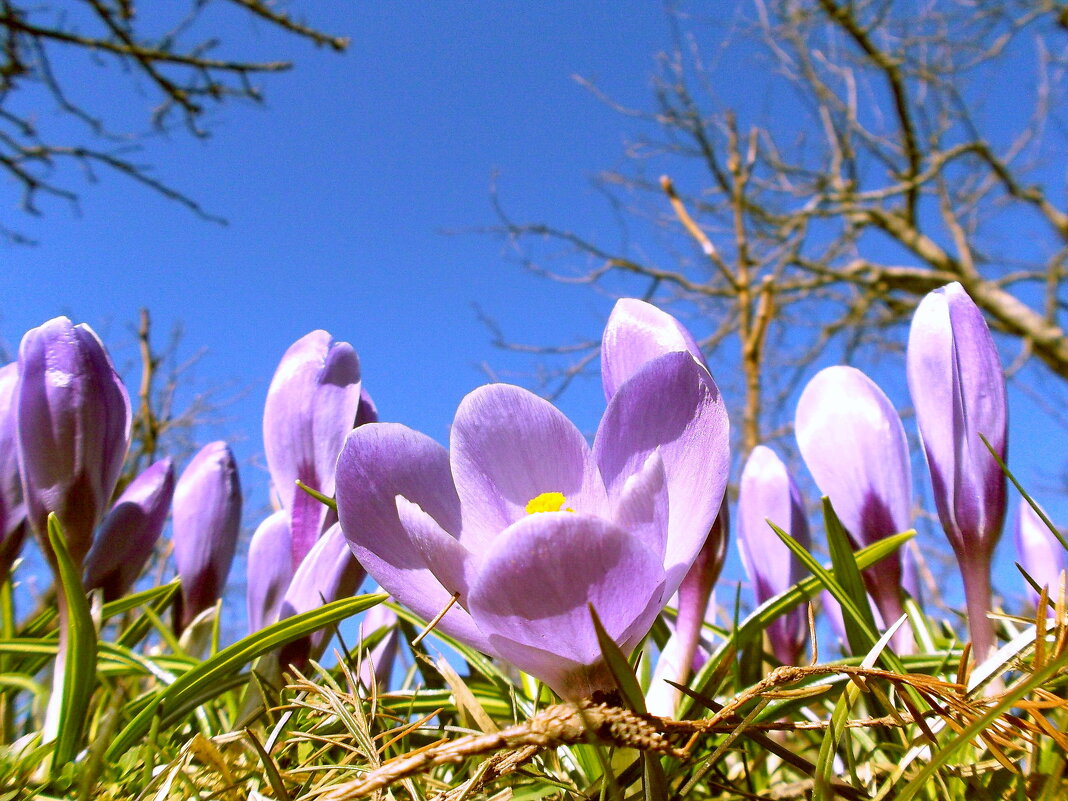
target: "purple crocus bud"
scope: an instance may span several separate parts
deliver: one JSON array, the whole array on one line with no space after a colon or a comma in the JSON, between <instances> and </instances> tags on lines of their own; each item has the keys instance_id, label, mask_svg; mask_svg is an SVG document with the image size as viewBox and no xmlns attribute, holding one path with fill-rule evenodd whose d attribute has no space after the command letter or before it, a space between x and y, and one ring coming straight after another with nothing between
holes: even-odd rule
<instances>
[{"instance_id":1,"label":"purple crocus bud","mask_svg":"<svg viewBox=\"0 0 1068 801\"><path fill-rule=\"evenodd\" d=\"M1018 559L1023 568L1040 587L1046 587L1052 600L1056 601L1060 586L1062 572L1068 569L1068 561L1064 547L1026 500L1021 498L1015 529L1015 543Z\"/></svg>"},{"instance_id":2,"label":"purple crocus bud","mask_svg":"<svg viewBox=\"0 0 1068 801\"><path fill-rule=\"evenodd\" d=\"M394 665L397 659L400 639L397 625L398 619L395 613L384 604L379 604L367 611L360 624L359 633L362 642L381 629L388 628L387 632L370 651L364 654L360 666L360 684L369 690L373 682L381 688L389 687Z\"/></svg>"},{"instance_id":3,"label":"purple crocus bud","mask_svg":"<svg viewBox=\"0 0 1068 801\"><path fill-rule=\"evenodd\" d=\"M604 329L601 349L602 383L606 399L610 400L620 386L650 360L671 352L688 352L707 368L702 352L689 331L671 315L646 302L630 298L624 298L617 301Z\"/></svg>"},{"instance_id":4,"label":"purple crocus bud","mask_svg":"<svg viewBox=\"0 0 1068 801\"><path fill-rule=\"evenodd\" d=\"M74 325L65 317L58 317L26 333L19 348L17 418L18 458L28 517L46 555L52 558L46 527L47 513L55 512L65 534L72 558L81 565L91 545L93 532L109 505L129 445L131 413L127 392L100 340L88 325Z\"/></svg>"},{"instance_id":5,"label":"purple crocus bud","mask_svg":"<svg viewBox=\"0 0 1068 801\"><path fill-rule=\"evenodd\" d=\"M762 445L754 448L747 459L740 481L738 504L738 541L743 566L753 585L757 605L785 591L804 577L804 570L798 560L770 527L769 520L806 548L810 547L809 531L800 494L786 467L772 449ZM797 664L805 642L806 626L804 609L798 608L774 621L767 629L768 639L776 658L785 665Z\"/></svg>"},{"instance_id":6,"label":"purple crocus bud","mask_svg":"<svg viewBox=\"0 0 1068 801\"><path fill-rule=\"evenodd\" d=\"M703 546L720 507L729 467L728 421L721 397L707 370L687 352L669 352L646 362L614 391L591 448L576 427L548 402L518 387L498 384L478 388L461 402L451 430L451 454L427 436L393 423L363 425L349 434L337 465L337 500L341 525L361 563L387 592L426 620L438 615L457 594L458 602L439 620L439 629L486 653L501 656L571 700L615 687L602 657L589 610L592 603L607 632L625 653L633 650L682 581Z\"/></svg>"},{"instance_id":7,"label":"purple crocus bud","mask_svg":"<svg viewBox=\"0 0 1068 801\"><path fill-rule=\"evenodd\" d=\"M995 344L980 310L957 282L929 293L920 303L912 320L907 351L907 378L930 474L938 515L962 570L971 637L976 660L982 662L996 645L993 626L987 615L991 606L990 568L994 550L1001 533L1006 503L1004 474L980 438L982 434L1003 461L1007 454L1007 408L1004 379Z\"/></svg>"},{"instance_id":8,"label":"purple crocus bud","mask_svg":"<svg viewBox=\"0 0 1068 801\"><path fill-rule=\"evenodd\" d=\"M360 397L359 403L356 415L355 426L358 426L379 421L378 411L376 405L370 395L361 384Z\"/></svg>"},{"instance_id":9,"label":"purple crocus bud","mask_svg":"<svg viewBox=\"0 0 1068 801\"><path fill-rule=\"evenodd\" d=\"M11 362L0 369L0 584L4 581L21 549L27 527L25 505L23 501L21 480L18 467L16 406L18 379L18 362Z\"/></svg>"},{"instance_id":10,"label":"purple crocus bud","mask_svg":"<svg viewBox=\"0 0 1068 801\"><path fill-rule=\"evenodd\" d=\"M147 563L160 536L169 511L175 487L175 476L171 458L166 458L153 464L132 481L116 502L101 524L86 560L85 575L86 590L101 588L105 601L112 601L123 596L131 589Z\"/></svg>"},{"instance_id":11,"label":"purple crocus bud","mask_svg":"<svg viewBox=\"0 0 1068 801\"><path fill-rule=\"evenodd\" d=\"M863 547L909 528L912 502L911 468L906 437L899 415L881 389L860 370L847 366L833 366L820 371L803 390L796 410L795 427L799 450L821 492L829 498L836 513L856 544ZM901 594L902 582L901 556L893 554L864 571L868 586L884 620L895 621L904 613ZM911 627L901 626L892 639L897 652L911 653L915 648Z\"/></svg>"},{"instance_id":12,"label":"purple crocus bud","mask_svg":"<svg viewBox=\"0 0 1068 801\"><path fill-rule=\"evenodd\" d=\"M215 604L222 594L234 555L240 527L242 499L236 462L226 442L218 441L207 445L196 454L179 478L174 493L172 527L174 554L178 572L182 585L182 598L177 619L182 630L201 612Z\"/></svg>"},{"instance_id":13,"label":"purple crocus bud","mask_svg":"<svg viewBox=\"0 0 1068 801\"><path fill-rule=\"evenodd\" d=\"M247 613L250 633L257 631L277 621L283 597L294 574L291 562L291 548L288 511L279 510L262 522L251 538L247 558Z\"/></svg>"},{"instance_id":14,"label":"purple crocus bud","mask_svg":"<svg viewBox=\"0 0 1068 801\"><path fill-rule=\"evenodd\" d=\"M297 480L328 496L334 495L334 466L345 437L355 424L361 400L359 359L350 344L335 341L327 331L316 330L299 339L284 354L269 387L264 413L264 443L268 468L282 507L289 512L291 528L291 561L294 570L330 522L324 505L295 486ZM374 409L369 397L365 414Z\"/></svg>"},{"instance_id":15,"label":"purple crocus bud","mask_svg":"<svg viewBox=\"0 0 1068 801\"><path fill-rule=\"evenodd\" d=\"M339 524L334 524L313 546L294 574L282 601L279 617L284 618L316 609L326 603L354 595L366 574L352 552ZM302 670L308 659L318 659L333 633L331 630L318 632L314 635L287 644L280 652L281 665L293 665Z\"/></svg>"}]
</instances>

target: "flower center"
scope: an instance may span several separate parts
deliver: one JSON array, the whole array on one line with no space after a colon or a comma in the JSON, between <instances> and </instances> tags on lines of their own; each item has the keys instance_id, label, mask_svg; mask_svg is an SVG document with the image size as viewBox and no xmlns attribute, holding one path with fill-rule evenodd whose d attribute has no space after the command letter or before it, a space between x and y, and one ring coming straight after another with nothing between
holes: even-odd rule
<instances>
[{"instance_id":1,"label":"flower center","mask_svg":"<svg viewBox=\"0 0 1068 801\"><path fill-rule=\"evenodd\" d=\"M574 512L572 508L565 508L564 505L567 501L566 497L561 492L548 492L540 494L529 501L526 506L526 512L530 514L546 512L555 512L559 511Z\"/></svg>"}]
</instances>

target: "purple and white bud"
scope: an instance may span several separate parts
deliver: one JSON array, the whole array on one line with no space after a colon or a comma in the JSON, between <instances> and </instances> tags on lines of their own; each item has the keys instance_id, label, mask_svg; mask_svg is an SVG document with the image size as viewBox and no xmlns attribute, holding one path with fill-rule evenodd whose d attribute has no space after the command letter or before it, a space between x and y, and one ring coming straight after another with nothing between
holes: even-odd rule
<instances>
[{"instance_id":1,"label":"purple and white bud","mask_svg":"<svg viewBox=\"0 0 1068 801\"><path fill-rule=\"evenodd\" d=\"M746 462L739 485L738 514L738 541L743 566L753 585L756 603L761 604L785 591L804 576L802 565L769 525L770 521L806 548L810 548L810 539L801 496L785 465L772 449L762 445L754 448ZM775 657L784 664L797 664L806 639L805 610L798 608L776 619L766 630Z\"/></svg>"},{"instance_id":2,"label":"purple and white bud","mask_svg":"<svg viewBox=\"0 0 1068 801\"><path fill-rule=\"evenodd\" d=\"M81 565L91 545L94 530L107 510L124 461L130 439L131 413L128 395L102 343L88 325L74 325L65 317L58 317L26 333L20 347L18 364L17 435L19 464L28 517L45 553L52 559L46 528L47 514L55 512L64 533L72 558Z\"/></svg>"},{"instance_id":3,"label":"purple and white bud","mask_svg":"<svg viewBox=\"0 0 1068 801\"><path fill-rule=\"evenodd\" d=\"M1016 522L1014 539L1019 562L1028 575L1041 587L1047 587L1051 600L1056 601L1060 589L1061 575L1068 567L1068 555L1062 544L1025 499L1021 499Z\"/></svg>"},{"instance_id":4,"label":"purple and white bud","mask_svg":"<svg viewBox=\"0 0 1068 801\"><path fill-rule=\"evenodd\" d=\"M912 319L907 352L907 378L930 474L938 516L957 558L964 583L971 637L976 660L981 663L995 647L994 629L987 615L991 607L990 569L994 550L1001 535L1006 505L1005 476L979 435L985 437L994 451L1004 462L1007 450L1007 406L1004 378L996 347L983 315L961 285L955 282L929 293L920 303Z\"/></svg>"},{"instance_id":5,"label":"purple and white bud","mask_svg":"<svg viewBox=\"0 0 1068 801\"><path fill-rule=\"evenodd\" d=\"M263 431L266 458L273 485L282 506L289 514L291 530L291 566L294 571L331 521L327 507L295 486L298 480L327 496L334 495L334 467L346 436L354 428L361 405L360 367L357 355L349 343L335 341L327 331L316 330L296 341L283 355L269 388L264 412ZM368 396L364 414L371 415L374 408Z\"/></svg>"},{"instance_id":6,"label":"purple and white bud","mask_svg":"<svg viewBox=\"0 0 1068 801\"><path fill-rule=\"evenodd\" d=\"M26 513L18 464L16 404L18 383L18 362L11 362L0 369L0 584L4 581L21 549L27 528Z\"/></svg>"},{"instance_id":7,"label":"purple and white bud","mask_svg":"<svg viewBox=\"0 0 1068 801\"><path fill-rule=\"evenodd\" d=\"M102 589L105 602L124 596L132 587L144 569L163 530L175 490L175 476L171 458L166 458L154 463L133 480L115 503L99 528L85 565L85 590Z\"/></svg>"},{"instance_id":8,"label":"purple and white bud","mask_svg":"<svg viewBox=\"0 0 1068 801\"><path fill-rule=\"evenodd\" d=\"M181 613L176 617L182 630L201 612L215 604L222 595L234 555L240 528L242 500L237 464L226 442L218 441L207 445L197 453L179 478L174 492L172 526L173 545L177 571L182 583Z\"/></svg>"},{"instance_id":9,"label":"purple and white bud","mask_svg":"<svg viewBox=\"0 0 1068 801\"><path fill-rule=\"evenodd\" d=\"M899 415L883 391L861 371L849 366L833 366L820 371L803 390L796 412L795 425L799 450L821 492L829 498L836 513L857 546L867 546L909 528L912 502L911 467L906 437ZM894 622L904 614L902 599L902 563L900 554L893 554L865 570L865 580L884 621ZM900 653L911 653L915 646L910 626L900 626L893 638L894 647Z\"/></svg>"}]
</instances>

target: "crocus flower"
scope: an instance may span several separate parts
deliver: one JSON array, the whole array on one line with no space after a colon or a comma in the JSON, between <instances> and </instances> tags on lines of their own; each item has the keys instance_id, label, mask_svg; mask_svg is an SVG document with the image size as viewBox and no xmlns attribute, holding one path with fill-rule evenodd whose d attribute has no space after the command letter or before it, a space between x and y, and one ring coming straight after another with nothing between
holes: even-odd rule
<instances>
[{"instance_id":1,"label":"crocus flower","mask_svg":"<svg viewBox=\"0 0 1068 801\"><path fill-rule=\"evenodd\" d=\"M338 524L334 524L314 545L298 567L283 597L279 615L280 619L316 609L326 603L354 595L366 574L354 556ZM300 670L311 659L318 659L334 631L321 631L287 644L282 650L280 657L283 665L295 664Z\"/></svg>"},{"instance_id":2,"label":"crocus flower","mask_svg":"<svg viewBox=\"0 0 1068 801\"><path fill-rule=\"evenodd\" d=\"M674 352L649 360L614 390L591 449L576 427L548 402L518 387L500 384L477 388L460 403L451 431L449 452L424 435L398 424L380 423L358 427L348 437L337 465L337 500L341 525L361 563L386 591L426 620L438 615L456 595L458 600L437 624L445 632L486 653L500 656L545 682L565 698L579 698L614 687L598 645L589 609L592 604L608 633L627 653L641 640L698 555L721 504L728 468L728 423L721 397L707 370L688 353Z\"/></svg>"},{"instance_id":3,"label":"crocus flower","mask_svg":"<svg viewBox=\"0 0 1068 801\"><path fill-rule=\"evenodd\" d=\"M689 331L673 316L644 301L630 298L624 298L617 301L605 327L601 347L601 374L606 400L610 400L620 386L650 361L670 352L688 352L707 368L702 352Z\"/></svg>"},{"instance_id":4,"label":"crocus flower","mask_svg":"<svg viewBox=\"0 0 1068 801\"><path fill-rule=\"evenodd\" d=\"M115 600L130 590L146 565L164 526L175 489L175 476L171 458L166 458L151 465L129 484L102 522L86 561L85 574L85 586L87 590L102 589L105 602Z\"/></svg>"},{"instance_id":5,"label":"crocus flower","mask_svg":"<svg viewBox=\"0 0 1068 801\"><path fill-rule=\"evenodd\" d=\"M1068 561L1064 547L1026 500L1021 498L1015 529L1015 543L1018 559L1023 568L1040 587L1047 587L1052 600L1056 601L1059 591L1062 572L1068 569Z\"/></svg>"},{"instance_id":6,"label":"crocus flower","mask_svg":"<svg viewBox=\"0 0 1068 801\"><path fill-rule=\"evenodd\" d=\"M294 571L330 522L327 507L296 486L297 480L328 496L334 495L334 466L345 437L356 422L361 400L360 368L357 355L349 343L335 341L327 331L316 330L296 341L283 355L268 390L263 423L265 455L274 487L282 506L290 516L291 563ZM365 415L374 411L368 397L369 409L365 408Z\"/></svg>"},{"instance_id":7,"label":"crocus flower","mask_svg":"<svg viewBox=\"0 0 1068 801\"><path fill-rule=\"evenodd\" d=\"M671 636L659 656L646 700L647 708L655 714L672 715L682 694L665 680L684 685L691 672L698 669L703 661L700 646L704 623L714 614L714 587L722 568L729 539L729 512L725 498L704 546L680 586L675 598L678 614ZM648 361L665 353L676 351L687 351L707 369L703 354L691 334L676 318L649 304L635 299L626 298L618 300L606 326L602 341L602 386L609 400L618 387Z\"/></svg>"},{"instance_id":8,"label":"crocus flower","mask_svg":"<svg viewBox=\"0 0 1068 801\"><path fill-rule=\"evenodd\" d=\"M291 562L291 551L288 513L284 510L279 510L262 522L251 538L247 558L247 611L250 634L277 620L283 598L294 573Z\"/></svg>"},{"instance_id":9,"label":"crocus flower","mask_svg":"<svg viewBox=\"0 0 1068 801\"><path fill-rule=\"evenodd\" d=\"M355 426L378 421L377 408L361 382L358 357L349 343L334 341L328 332L317 330L296 341L284 354L269 388L264 415L264 441L275 499L281 510L263 522L251 541L248 563L247 603L250 628L252 632L278 619L282 599L296 573L323 532L336 522L336 514L295 485L298 480L326 495L334 494L334 466L346 434Z\"/></svg>"},{"instance_id":10,"label":"crocus flower","mask_svg":"<svg viewBox=\"0 0 1068 801\"><path fill-rule=\"evenodd\" d=\"M889 399L864 373L850 366L833 366L820 371L803 390L796 410L795 427L800 453L822 493L828 496L838 517L857 545L865 546L909 528L912 502L911 471L907 442L901 420ZM865 570L868 587L884 620L894 622L904 613L901 594L902 582L901 556L894 554ZM908 654L915 648L910 627L901 626L892 640L897 651Z\"/></svg>"},{"instance_id":11,"label":"crocus flower","mask_svg":"<svg viewBox=\"0 0 1068 801\"><path fill-rule=\"evenodd\" d=\"M129 444L131 413L127 392L100 340L88 325L73 325L67 317L58 317L26 333L20 346L18 363L19 381L17 408L18 458L28 516L46 554L53 559L46 529L47 513L55 512L64 532L72 558L80 565L91 545L93 532L109 505Z\"/></svg>"},{"instance_id":12,"label":"crocus flower","mask_svg":"<svg viewBox=\"0 0 1068 801\"><path fill-rule=\"evenodd\" d=\"M708 366L698 345L688 330L673 316L644 301L624 297L617 301L605 327L601 348L602 385L607 399L611 400L617 389L651 360L670 352L688 352L707 370ZM666 648L669 658L660 657L658 668L676 665L677 672L661 676L683 685L687 680L697 649L712 590L722 568L728 542L729 518L725 500L706 542L678 591L678 616L671 643ZM674 707L679 692L665 683L669 697L656 702Z\"/></svg>"},{"instance_id":13,"label":"crocus flower","mask_svg":"<svg viewBox=\"0 0 1068 801\"><path fill-rule=\"evenodd\" d=\"M748 457L741 476L737 511L738 541L743 566L753 585L755 598L758 605L783 592L803 578L805 572L798 560L772 529L769 520L806 548L810 547L809 533L801 496L785 465L772 449L762 445L754 448ZM806 626L804 609L798 608L776 619L767 629L768 639L775 657L783 664L797 664L805 642Z\"/></svg>"},{"instance_id":14,"label":"crocus flower","mask_svg":"<svg viewBox=\"0 0 1068 801\"><path fill-rule=\"evenodd\" d=\"M1007 410L1004 379L995 344L980 310L957 282L929 293L919 304L912 321L907 349L907 378L930 474L938 515L962 570L971 637L977 661L983 661L995 645L993 626L987 615L991 605L990 569L994 550L1001 533L1006 503L1004 474L980 438L983 434L1002 461L1007 451Z\"/></svg>"},{"instance_id":15,"label":"crocus flower","mask_svg":"<svg viewBox=\"0 0 1068 801\"><path fill-rule=\"evenodd\" d=\"M129 444L131 413L128 395L100 340L87 325L74 325L66 317L58 317L25 334L19 348L16 411L18 462L28 520L38 538L43 552L58 574L57 560L47 532L48 513L55 513L64 535L66 547L73 562L80 570L92 542L93 532L109 505ZM59 635L52 690L42 732L44 743L58 737L67 659L70 648L70 613L65 593L57 593Z\"/></svg>"},{"instance_id":16,"label":"crocus flower","mask_svg":"<svg viewBox=\"0 0 1068 801\"><path fill-rule=\"evenodd\" d=\"M236 462L226 442L218 441L204 446L194 457L183 472L176 485L173 502L172 533L175 560L182 585L182 599L176 619L183 630L201 612L215 604L221 596L234 555L240 526L242 499Z\"/></svg>"},{"instance_id":17,"label":"crocus flower","mask_svg":"<svg viewBox=\"0 0 1068 801\"><path fill-rule=\"evenodd\" d=\"M26 510L23 501L21 481L18 467L16 406L18 379L18 362L11 362L0 369L0 584L4 581L20 551L26 532Z\"/></svg>"}]
</instances>

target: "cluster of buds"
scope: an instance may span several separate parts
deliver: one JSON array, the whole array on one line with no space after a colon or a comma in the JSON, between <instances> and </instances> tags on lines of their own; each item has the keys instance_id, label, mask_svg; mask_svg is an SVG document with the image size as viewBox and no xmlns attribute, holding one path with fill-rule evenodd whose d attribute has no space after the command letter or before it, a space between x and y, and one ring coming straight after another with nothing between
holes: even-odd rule
<instances>
[{"instance_id":1,"label":"cluster of buds","mask_svg":"<svg viewBox=\"0 0 1068 801\"><path fill-rule=\"evenodd\" d=\"M63 316L30 331L22 339L18 361L0 370L0 438L17 446L0 450L0 489L3 518L0 545L5 569L14 555L19 529L28 521L49 561L55 560L46 531L46 517L54 512L65 537L66 547L75 563L84 568L85 589L100 589L107 601L128 593L151 556L173 505L174 544L185 610L179 627L186 625L196 613L216 603L223 589L239 531L241 498L234 458L224 443L213 443L198 454L177 482L170 458L155 462L133 480L116 500L112 500L130 442L131 410L128 394L103 344L88 325L75 325ZM8 455L17 450L17 471Z\"/></svg>"}]
</instances>

